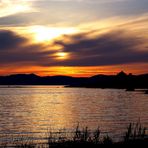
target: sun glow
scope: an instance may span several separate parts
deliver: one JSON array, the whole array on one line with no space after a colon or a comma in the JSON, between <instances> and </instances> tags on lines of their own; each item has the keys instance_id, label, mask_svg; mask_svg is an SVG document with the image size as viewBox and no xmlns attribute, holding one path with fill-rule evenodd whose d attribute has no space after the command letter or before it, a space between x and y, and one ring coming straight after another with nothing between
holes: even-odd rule
<instances>
[{"instance_id":1,"label":"sun glow","mask_svg":"<svg viewBox=\"0 0 148 148\"><path fill-rule=\"evenodd\" d=\"M67 59L68 57L68 53L64 52L58 52L57 54L56 52L57 59Z\"/></svg>"},{"instance_id":2,"label":"sun glow","mask_svg":"<svg viewBox=\"0 0 148 148\"><path fill-rule=\"evenodd\" d=\"M46 42L61 36L63 35L72 34L76 32L76 29L72 28L56 28L52 27L38 26L33 26L29 29L30 31L33 35L34 40L37 42Z\"/></svg>"}]
</instances>

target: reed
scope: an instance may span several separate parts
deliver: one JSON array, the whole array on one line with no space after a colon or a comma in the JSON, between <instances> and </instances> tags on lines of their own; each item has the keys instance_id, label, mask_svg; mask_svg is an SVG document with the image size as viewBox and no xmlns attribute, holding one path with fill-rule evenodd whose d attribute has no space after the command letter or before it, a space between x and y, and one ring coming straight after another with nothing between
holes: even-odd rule
<instances>
[{"instance_id":1,"label":"reed","mask_svg":"<svg viewBox=\"0 0 148 148\"><path fill-rule=\"evenodd\" d=\"M124 138L124 142L127 143L131 141L141 140L145 139L146 135L146 127L143 127L140 122L136 122L138 123L130 123L128 127L127 128L127 132L125 134Z\"/></svg>"},{"instance_id":2,"label":"reed","mask_svg":"<svg viewBox=\"0 0 148 148\"><path fill-rule=\"evenodd\" d=\"M22 148L59 148L57 147L63 148L67 148L84 147L88 147L95 148L99 146L100 145L116 145L132 144L147 144L148 146L148 138L146 134L146 128L142 126L140 122L136 122L138 123L130 123L129 126L128 126L123 139L121 142L113 142L112 138L107 134L101 139L102 134L100 130L99 126L93 131L88 128L89 127L81 128L80 129L79 122L75 129L71 132L71 136L69 138L69 133L65 130L67 129L62 129L57 132L53 132L52 130L49 130L47 134L47 142L45 143L41 143L38 141L34 141L33 138L32 138L28 136L24 136L24 135L17 138L13 137L13 143L11 147ZM9 143L2 146L0 147L5 148L6 148L11 145Z\"/></svg>"}]
</instances>

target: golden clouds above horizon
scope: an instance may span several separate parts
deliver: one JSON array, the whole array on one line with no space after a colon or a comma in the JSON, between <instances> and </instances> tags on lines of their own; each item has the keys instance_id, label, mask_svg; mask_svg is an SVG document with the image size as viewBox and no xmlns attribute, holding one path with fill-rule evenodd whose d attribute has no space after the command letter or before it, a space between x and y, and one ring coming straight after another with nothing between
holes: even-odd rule
<instances>
[{"instance_id":1,"label":"golden clouds above horizon","mask_svg":"<svg viewBox=\"0 0 148 148\"><path fill-rule=\"evenodd\" d=\"M119 65L113 66L100 66L82 67L69 67L65 66L49 67L33 66L27 67L29 66L15 67L16 68L9 66L11 67L6 67L0 70L0 75L20 74L28 74L32 73L36 74L40 76L50 76L61 75L77 77L88 77L99 74L112 75L116 74L122 70L123 70L127 73L140 74L148 73L148 71L146 71L145 67L148 67L148 64L142 63L141 64L137 63L138 64ZM138 68L141 67L141 69Z\"/></svg>"}]
</instances>

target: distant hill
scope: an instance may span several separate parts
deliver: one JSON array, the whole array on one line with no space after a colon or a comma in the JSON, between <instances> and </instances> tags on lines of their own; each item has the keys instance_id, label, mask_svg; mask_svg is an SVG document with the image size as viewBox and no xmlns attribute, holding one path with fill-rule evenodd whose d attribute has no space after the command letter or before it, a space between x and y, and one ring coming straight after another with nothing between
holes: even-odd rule
<instances>
[{"instance_id":1,"label":"distant hill","mask_svg":"<svg viewBox=\"0 0 148 148\"><path fill-rule=\"evenodd\" d=\"M41 77L34 74L15 74L17 75L1 76L0 77L0 85L75 85L81 83L83 81L87 80L87 78L76 78L68 76L49 76Z\"/></svg>"},{"instance_id":2,"label":"distant hill","mask_svg":"<svg viewBox=\"0 0 148 148\"><path fill-rule=\"evenodd\" d=\"M127 88L148 88L148 74L136 75L128 74L128 75L122 71L116 75L97 75L90 77L84 78L86 77L81 78L66 76L49 76L41 77L34 74L20 74L5 76L0 76L0 85L66 85L70 87L77 87L102 88Z\"/></svg>"}]
</instances>

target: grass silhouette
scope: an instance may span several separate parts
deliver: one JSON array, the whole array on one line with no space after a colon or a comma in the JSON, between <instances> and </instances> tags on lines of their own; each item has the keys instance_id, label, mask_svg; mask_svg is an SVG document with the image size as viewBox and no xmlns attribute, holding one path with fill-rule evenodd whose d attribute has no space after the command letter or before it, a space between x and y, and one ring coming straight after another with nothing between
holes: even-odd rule
<instances>
[{"instance_id":1,"label":"grass silhouette","mask_svg":"<svg viewBox=\"0 0 148 148\"><path fill-rule=\"evenodd\" d=\"M135 145L135 144L144 145L148 145L148 137L146 134L146 127L143 127L140 122L136 122L138 123L130 123L128 127L127 126L127 131L125 132L123 140L119 142L113 142L112 138L107 134L101 138L101 132L99 127L95 128L97 129L93 131L89 129L87 127L80 129L79 124L78 124L73 132L71 132L71 136L70 138L68 132L66 132L66 129L58 130L60 131L56 132L49 131L47 135L47 142L43 143L38 141L34 141L33 139L28 136L24 137L25 136L21 136L16 140L17 139L13 138L13 144L7 143L4 144L0 147L5 148L9 147L24 148L60 148L67 148L86 147L95 148L100 146L101 145L126 145L130 144Z\"/></svg>"}]
</instances>

